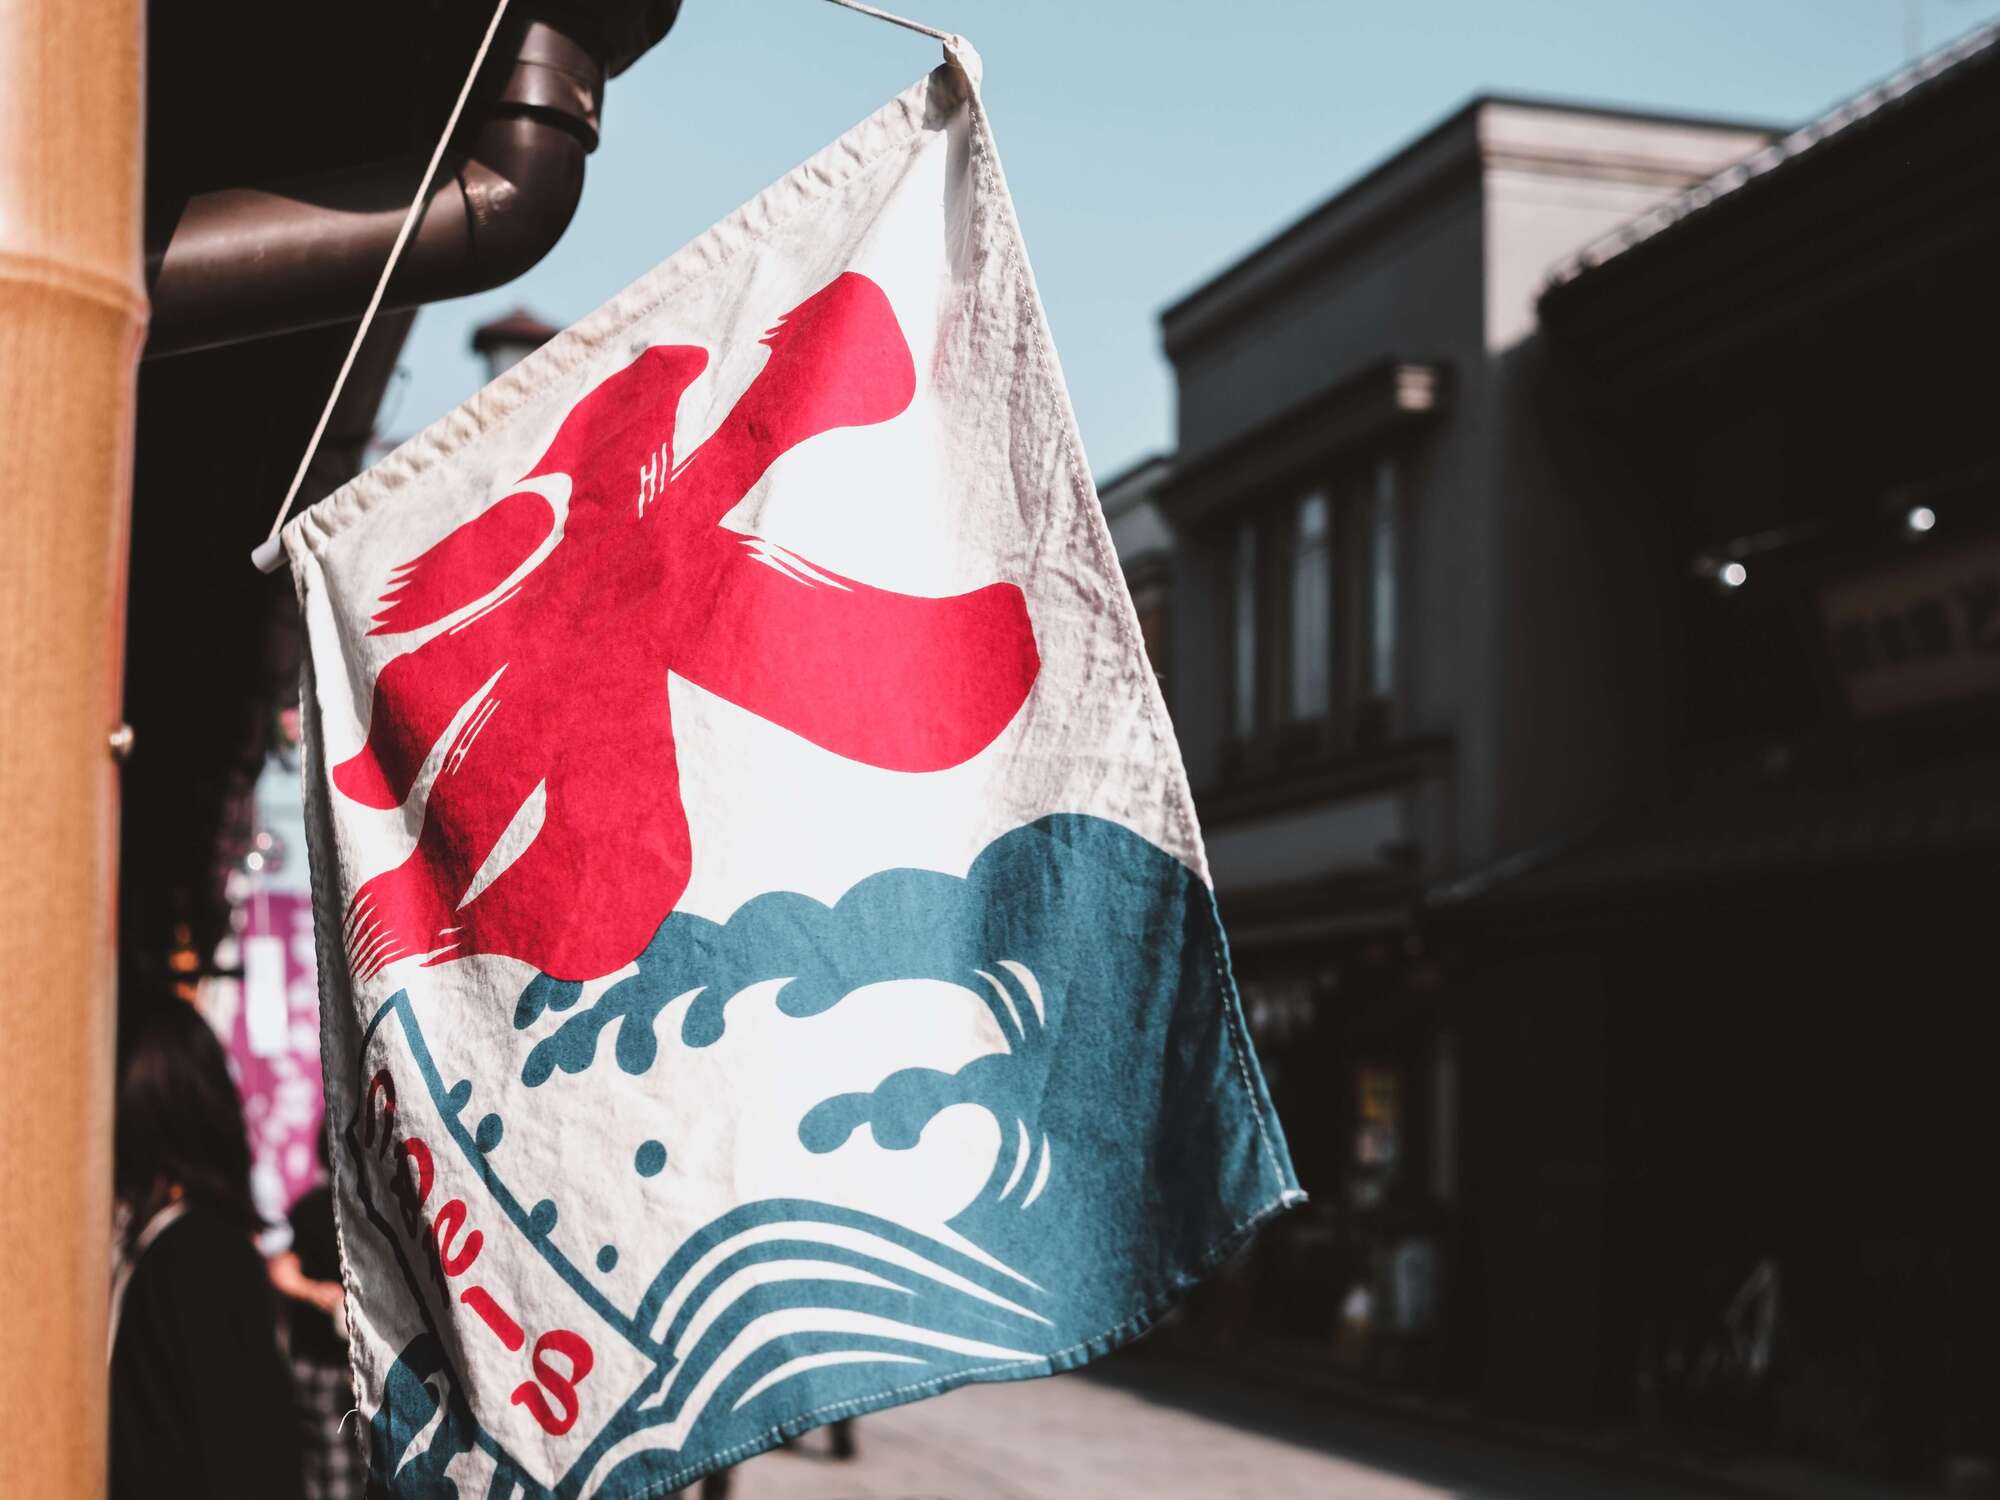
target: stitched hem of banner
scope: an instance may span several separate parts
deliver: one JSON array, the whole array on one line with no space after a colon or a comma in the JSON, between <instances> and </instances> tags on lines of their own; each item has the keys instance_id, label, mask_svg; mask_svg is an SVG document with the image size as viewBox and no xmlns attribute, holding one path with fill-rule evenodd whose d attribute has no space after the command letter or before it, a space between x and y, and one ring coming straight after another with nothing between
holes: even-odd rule
<instances>
[{"instance_id":1,"label":"stitched hem of banner","mask_svg":"<svg viewBox=\"0 0 2000 1500\"><path fill-rule=\"evenodd\" d=\"M1170 1287L1129 1318L1107 1330L1047 1355L992 1364L953 1372L864 1397L831 1403L788 1419L699 1463L670 1473L640 1489L615 1496L611 1500L656 1500L718 1470L740 1463L829 1422L879 1411L976 1383L994 1383L1054 1375L1076 1369L1139 1338L1190 1290L1247 1242L1263 1224L1302 1201L1305 1196L1294 1188L1261 1205L1216 1241L1198 1262L1175 1277Z\"/></svg>"},{"instance_id":2,"label":"stitched hem of banner","mask_svg":"<svg viewBox=\"0 0 2000 1500\"><path fill-rule=\"evenodd\" d=\"M1147 660L1130 594L1113 583L1121 576L1113 562L1108 529L1087 466L1083 464L1073 405L1053 351L1053 340L983 100L975 84L968 95L974 172L985 176L984 191L1000 218L1000 244L1033 336L1041 376L1054 396L1062 414L1060 438L1073 501L1093 551L1100 576L1110 587L1128 678L1140 695L1158 763L1171 769L1170 804L1195 876L1205 890L1211 954L1230 1051L1255 1125L1261 1153L1279 1193L1280 1208L1305 1202L1286 1146L1272 1136L1275 1117L1247 1033L1231 961L1182 758L1165 725L1165 711L1157 681L1139 665Z\"/></svg>"},{"instance_id":3,"label":"stitched hem of banner","mask_svg":"<svg viewBox=\"0 0 2000 1500\"><path fill-rule=\"evenodd\" d=\"M1195 812L1184 761L1170 732L1159 680L1146 666L1148 656L1129 591L1123 586L1101 501L1083 454L1074 406L1053 347L1054 341L982 95L975 83L968 96L973 172L984 175L986 191L1001 221L1002 250L1009 263L1034 341L1041 376L1057 399L1062 417L1059 436L1073 500L1102 579L1110 588L1112 610L1125 652L1124 675L1138 693L1159 764L1169 770L1171 812L1184 846L1179 855L1212 892L1213 882ZM1219 912L1212 917L1220 934Z\"/></svg>"},{"instance_id":4,"label":"stitched hem of banner","mask_svg":"<svg viewBox=\"0 0 2000 1500\"><path fill-rule=\"evenodd\" d=\"M330 949L320 934L339 930L338 922L323 923L319 906L324 892L338 892L338 883L327 866L326 847L331 841L331 814L323 803L317 757L319 744L317 683L310 651L301 653L300 700L304 720L300 742L299 777L308 833L307 858L312 896L316 979L319 997L319 1058L322 1087L322 1129L332 1133L334 1101L325 1088L335 1070L327 1066L336 1044L334 1028L355 1012L352 980L343 946ZM332 1190L336 1253L350 1335L347 1341L347 1366L350 1406L341 1418L340 1435L344 1435L347 1419L361 1416L362 1393L372 1372L363 1369L367 1348L361 1330L361 1295L348 1252L345 1199L340 1178L346 1158L328 1142L328 1185ZM369 1458L368 1423L362 1420L353 1437L366 1468ZM328 825L323 837L314 837L323 818Z\"/></svg>"},{"instance_id":5,"label":"stitched hem of banner","mask_svg":"<svg viewBox=\"0 0 2000 1500\"><path fill-rule=\"evenodd\" d=\"M508 426L548 386L604 353L615 340L678 294L719 271L818 202L899 158L898 153L928 131L940 129L971 96L961 70L947 63L940 66L507 372L352 480L294 517L281 532L287 547L315 550L367 514L376 504L474 440Z\"/></svg>"}]
</instances>

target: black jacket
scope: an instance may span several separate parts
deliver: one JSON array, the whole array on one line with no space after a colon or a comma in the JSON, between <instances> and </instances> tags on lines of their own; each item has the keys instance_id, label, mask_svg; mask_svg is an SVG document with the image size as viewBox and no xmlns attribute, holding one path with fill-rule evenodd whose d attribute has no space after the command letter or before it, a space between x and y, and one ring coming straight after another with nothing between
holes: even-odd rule
<instances>
[{"instance_id":1,"label":"black jacket","mask_svg":"<svg viewBox=\"0 0 2000 1500\"><path fill-rule=\"evenodd\" d=\"M210 1500L302 1500L300 1432L289 1371L276 1343L274 1299L263 1260L243 1230L197 1207L166 1228L139 1260L126 1291L110 1364L110 1500L158 1500L185 1495Z\"/></svg>"}]
</instances>

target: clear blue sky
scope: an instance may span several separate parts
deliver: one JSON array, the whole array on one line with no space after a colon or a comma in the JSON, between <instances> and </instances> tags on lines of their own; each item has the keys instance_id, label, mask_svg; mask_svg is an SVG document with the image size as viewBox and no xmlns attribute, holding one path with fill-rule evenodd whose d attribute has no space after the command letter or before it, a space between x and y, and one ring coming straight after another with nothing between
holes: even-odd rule
<instances>
[{"instance_id":1,"label":"clear blue sky","mask_svg":"<svg viewBox=\"0 0 2000 1500\"><path fill-rule=\"evenodd\" d=\"M1457 0L905 0L887 7L971 38L986 60L986 96L1094 469L1101 477L1174 440L1170 373L1158 349L1158 310L1480 92L1502 91L1795 125L1901 67L1914 30L1928 49L2000 15L1997 0ZM561 243L537 269L500 291L424 310L405 351L405 377L382 410L388 433L406 436L452 408L482 384L483 367L467 349L473 327L521 304L559 325L580 317L913 81L938 58L929 40L815 0L689 0L670 39L609 86L602 146L590 161L582 208Z\"/></svg>"}]
</instances>

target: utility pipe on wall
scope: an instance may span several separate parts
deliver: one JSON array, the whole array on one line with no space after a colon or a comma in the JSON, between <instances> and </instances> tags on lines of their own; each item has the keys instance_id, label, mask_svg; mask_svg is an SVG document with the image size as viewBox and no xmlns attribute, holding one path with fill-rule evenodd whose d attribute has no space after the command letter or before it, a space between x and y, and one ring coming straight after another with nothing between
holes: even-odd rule
<instances>
[{"instance_id":1,"label":"utility pipe on wall","mask_svg":"<svg viewBox=\"0 0 2000 1500\"><path fill-rule=\"evenodd\" d=\"M166 242L148 248L147 269L154 308L147 359L358 317L368 301L426 163L420 156L279 184L207 192L187 201ZM510 48L488 61L492 69L511 53L511 66L473 125L460 130L466 149L447 155L388 291L384 308L404 308L496 287L522 274L551 249L571 220L582 190L585 156L597 143L605 71L601 57L549 20L529 19L512 30Z\"/></svg>"},{"instance_id":2,"label":"utility pipe on wall","mask_svg":"<svg viewBox=\"0 0 2000 1500\"><path fill-rule=\"evenodd\" d=\"M137 361L147 315L141 268L143 0L9 0L0 7L0 549L0 1071L0 1468L0 1495L75 1500L102 1495L105 1473L106 1308L109 1277L115 890L118 802L111 738L119 726L124 599Z\"/></svg>"}]
</instances>

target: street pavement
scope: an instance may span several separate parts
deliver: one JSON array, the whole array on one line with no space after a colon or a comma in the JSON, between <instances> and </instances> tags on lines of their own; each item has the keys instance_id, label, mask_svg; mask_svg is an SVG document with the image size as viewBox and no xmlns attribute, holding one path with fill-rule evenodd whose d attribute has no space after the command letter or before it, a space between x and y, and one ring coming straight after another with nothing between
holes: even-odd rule
<instances>
[{"instance_id":1,"label":"street pavement","mask_svg":"<svg viewBox=\"0 0 2000 1500\"><path fill-rule=\"evenodd\" d=\"M1351 1411L1140 1361L1124 1361L1096 1371L1017 1383L976 1386L862 1419L857 1425L859 1457L842 1463L829 1457L825 1433L810 1434L795 1448L760 1456L737 1469L729 1500L1159 1500L1578 1500L1605 1495L1637 1500L1689 1500L1712 1495L1550 1455L1498 1446L1434 1428Z\"/></svg>"}]
</instances>

